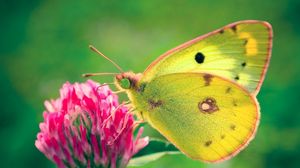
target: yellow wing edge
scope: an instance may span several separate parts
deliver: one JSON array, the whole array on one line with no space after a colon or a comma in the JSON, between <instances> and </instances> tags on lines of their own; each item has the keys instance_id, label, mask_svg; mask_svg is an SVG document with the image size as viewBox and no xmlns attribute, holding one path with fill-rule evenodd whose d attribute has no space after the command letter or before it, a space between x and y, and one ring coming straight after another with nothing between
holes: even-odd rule
<instances>
[{"instance_id":1,"label":"yellow wing edge","mask_svg":"<svg viewBox=\"0 0 300 168\"><path fill-rule=\"evenodd\" d=\"M257 118L256 116L255 126L253 130L249 135L244 143L243 143L234 151L229 155L225 157L220 158L219 160L211 161L207 161L203 160L206 162L211 163L217 163L228 160L229 159L235 156L248 146L249 144L254 138L258 129L258 128L260 121L260 108L259 104L257 100L254 96L251 96L251 98L254 102L256 104ZM244 87L243 89L245 90Z\"/></svg>"}]
</instances>

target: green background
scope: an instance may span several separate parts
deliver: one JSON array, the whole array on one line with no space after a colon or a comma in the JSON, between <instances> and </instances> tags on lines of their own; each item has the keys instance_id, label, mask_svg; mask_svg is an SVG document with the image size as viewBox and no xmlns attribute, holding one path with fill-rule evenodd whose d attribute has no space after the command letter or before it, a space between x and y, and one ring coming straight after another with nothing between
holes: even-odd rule
<instances>
[{"instance_id":1,"label":"green background","mask_svg":"<svg viewBox=\"0 0 300 168\"><path fill-rule=\"evenodd\" d=\"M203 0L183 1L179 0L167 1L156 0L146 1L131 0L127 1L105 1L93 0L89 1L69 0L34 0L30 1L20 0L1 1L0 8L0 64L1 95L0 132L0 167L53 167L52 163L33 146L39 129L38 124L42 121L43 103L45 99L58 97L58 90L65 81L84 81L80 74L88 72L117 72L115 67L107 61L88 50L88 44L92 44L118 63L123 69L141 72L157 57L164 52L186 41L232 22L240 20L251 19L265 20L273 24L274 34L274 42L272 60L265 81L258 97L261 107L261 123L256 137L250 145L236 157L224 163L210 165L192 160L182 155L174 155L161 158L144 166L157 168L206 167L234 167L238 168L263 167L300 167L300 111L298 106L300 102L299 79L300 59L300 0L281 0L221 1ZM92 79L102 82L111 82L113 77L97 77ZM146 126L146 135L160 136L154 131Z\"/></svg>"}]
</instances>

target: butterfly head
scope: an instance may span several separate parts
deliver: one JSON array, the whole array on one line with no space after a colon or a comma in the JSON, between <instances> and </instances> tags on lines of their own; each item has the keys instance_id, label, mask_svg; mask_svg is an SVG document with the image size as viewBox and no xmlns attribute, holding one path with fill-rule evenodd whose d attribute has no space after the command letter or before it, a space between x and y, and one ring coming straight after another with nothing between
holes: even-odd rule
<instances>
[{"instance_id":1,"label":"butterfly head","mask_svg":"<svg viewBox=\"0 0 300 168\"><path fill-rule=\"evenodd\" d=\"M115 76L115 82L117 87L122 90L135 89L139 88L138 87L138 81L140 80L141 76L141 74L136 74L132 72L125 72L120 74L119 74Z\"/></svg>"}]
</instances>

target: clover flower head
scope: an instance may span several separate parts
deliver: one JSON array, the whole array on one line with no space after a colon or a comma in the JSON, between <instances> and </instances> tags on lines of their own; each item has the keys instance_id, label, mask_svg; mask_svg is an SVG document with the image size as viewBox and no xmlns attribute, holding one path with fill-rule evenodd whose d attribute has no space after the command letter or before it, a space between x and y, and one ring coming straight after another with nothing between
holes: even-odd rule
<instances>
[{"instance_id":1,"label":"clover flower head","mask_svg":"<svg viewBox=\"0 0 300 168\"><path fill-rule=\"evenodd\" d=\"M79 83L71 84L67 82L63 86L60 91L60 97L55 100L45 101L45 105L46 109L43 114L44 120L40 125L40 131L35 142L35 146L59 167L107 167L116 168L125 167L133 155L148 144L148 137L141 138L143 127L139 129L136 138L133 133L135 125L134 116L129 112L127 107L123 104L119 104L117 95L113 93L107 85L101 85L91 80L89 80L84 83Z\"/></svg>"}]
</instances>

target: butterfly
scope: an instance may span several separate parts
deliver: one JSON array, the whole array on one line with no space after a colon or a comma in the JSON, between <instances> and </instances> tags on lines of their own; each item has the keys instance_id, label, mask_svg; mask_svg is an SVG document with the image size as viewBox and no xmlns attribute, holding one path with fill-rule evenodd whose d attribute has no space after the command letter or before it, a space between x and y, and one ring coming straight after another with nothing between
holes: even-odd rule
<instances>
[{"instance_id":1,"label":"butterfly","mask_svg":"<svg viewBox=\"0 0 300 168\"><path fill-rule=\"evenodd\" d=\"M192 158L206 162L218 162L226 160L234 156L247 146L254 137L258 128L260 117L260 108L256 98L265 76L270 60L273 34L271 25L264 21L246 20L233 23L209 33L196 38L166 52L149 65L143 73L123 72L115 75L115 84L121 90L125 91L138 117L147 122L186 155Z\"/></svg>"}]
</instances>

